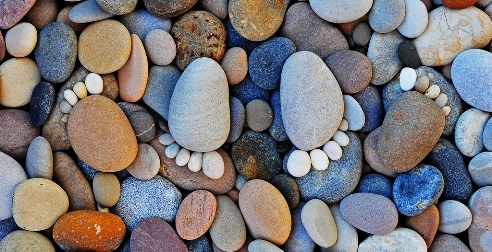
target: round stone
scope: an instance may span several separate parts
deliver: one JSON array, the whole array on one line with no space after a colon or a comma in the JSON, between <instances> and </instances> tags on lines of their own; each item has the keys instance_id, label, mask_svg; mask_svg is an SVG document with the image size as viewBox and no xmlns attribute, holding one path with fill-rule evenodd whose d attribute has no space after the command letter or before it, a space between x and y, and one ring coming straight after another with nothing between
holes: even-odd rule
<instances>
[{"instance_id":1,"label":"round stone","mask_svg":"<svg viewBox=\"0 0 492 252\"><path fill-rule=\"evenodd\" d=\"M442 108L447 104L448 100L448 96L446 94L442 93L434 100L438 106Z\"/></svg>"},{"instance_id":2,"label":"round stone","mask_svg":"<svg viewBox=\"0 0 492 252\"><path fill-rule=\"evenodd\" d=\"M178 16L184 13L194 6L197 2L197 0L143 0L144 4L147 10L148 10L153 14L159 17L168 18Z\"/></svg>"},{"instance_id":3,"label":"round stone","mask_svg":"<svg viewBox=\"0 0 492 252\"><path fill-rule=\"evenodd\" d=\"M36 45L38 37L36 28L30 23L24 22L16 25L11 28L6 32L5 37L5 43L7 52L11 55L15 57L25 57L31 53L34 49Z\"/></svg>"},{"instance_id":4,"label":"round stone","mask_svg":"<svg viewBox=\"0 0 492 252\"><path fill-rule=\"evenodd\" d=\"M352 38L354 41L354 43L360 46L367 46L369 43L372 34L372 30L369 24L365 22L360 22L360 23L356 25L352 33Z\"/></svg>"},{"instance_id":5,"label":"round stone","mask_svg":"<svg viewBox=\"0 0 492 252\"><path fill-rule=\"evenodd\" d=\"M55 102L55 98L56 94L55 89L50 83L46 82L42 82L35 86L33 90L30 102L30 117L32 124L36 126L40 126L45 123L53 107Z\"/></svg>"},{"instance_id":6,"label":"round stone","mask_svg":"<svg viewBox=\"0 0 492 252\"><path fill-rule=\"evenodd\" d=\"M85 83L87 90L90 94L97 95L98 95L102 92L104 87L102 77L98 74L94 73L90 73L86 76L85 81Z\"/></svg>"},{"instance_id":7,"label":"round stone","mask_svg":"<svg viewBox=\"0 0 492 252\"><path fill-rule=\"evenodd\" d=\"M425 96L431 99L433 99L437 98L440 94L440 87L437 85L431 85L427 90L425 93Z\"/></svg>"},{"instance_id":8,"label":"round stone","mask_svg":"<svg viewBox=\"0 0 492 252\"><path fill-rule=\"evenodd\" d=\"M220 63L222 68L223 68L227 78L229 85L233 85L237 84L243 80L246 76L248 72L248 58L245 50L240 47L234 47L227 50L224 55Z\"/></svg>"},{"instance_id":9,"label":"round stone","mask_svg":"<svg viewBox=\"0 0 492 252\"><path fill-rule=\"evenodd\" d=\"M20 230L16 230L9 234L0 241L0 251L30 251L56 252L55 248L49 239L43 235L39 233L30 231Z\"/></svg>"},{"instance_id":10,"label":"round stone","mask_svg":"<svg viewBox=\"0 0 492 252\"><path fill-rule=\"evenodd\" d=\"M175 141L171 134L169 133L165 133L160 136L159 137L159 141L158 139L159 143L160 143L167 146L170 145L175 142Z\"/></svg>"},{"instance_id":11,"label":"round stone","mask_svg":"<svg viewBox=\"0 0 492 252\"><path fill-rule=\"evenodd\" d=\"M343 50L344 51L339 51L332 54L326 58L325 62L337 80L343 93L351 94L359 92L369 84L372 78L372 65L365 55L355 51Z\"/></svg>"},{"instance_id":12,"label":"round stone","mask_svg":"<svg viewBox=\"0 0 492 252\"><path fill-rule=\"evenodd\" d=\"M304 226L307 232L313 241L320 246L326 248L330 247L334 245L337 239L337 227L331 212L327 205L322 201L318 199L312 199L306 203L302 209L301 216L302 223Z\"/></svg>"},{"instance_id":13,"label":"round stone","mask_svg":"<svg viewBox=\"0 0 492 252\"><path fill-rule=\"evenodd\" d=\"M404 0L391 1L389 0L375 0L369 13L369 23L373 30L379 33L387 33L396 30L400 25L403 21L405 17L405 4Z\"/></svg>"},{"instance_id":14,"label":"round stone","mask_svg":"<svg viewBox=\"0 0 492 252\"><path fill-rule=\"evenodd\" d=\"M72 105L65 100L63 100L60 104L59 108L61 112L65 114L69 114L72 110L73 109Z\"/></svg>"},{"instance_id":15,"label":"round stone","mask_svg":"<svg viewBox=\"0 0 492 252\"><path fill-rule=\"evenodd\" d=\"M483 137L482 137L484 130L485 126L490 118L490 114L481 110L474 108L470 108L461 114L456 125L454 138L456 145L462 154L469 157L472 157L478 154L483 150L484 146Z\"/></svg>"},{"instance_id":16,"label":"round stone","mask_svg":"<svg viewBox=\"0 0 492 252\"><path fill-rule=\"evenodd\" d=\"M226 251L237 251L244 245L246 238L246 225L239 209L235 202L225 195L220 195L216 197L217 203L216 215L210 228L210 235L213 242L219 249Z\"/></svg>"},{"instance_id":17,"label":"round stone","mask_svg":"<svg viewBox=\"0 0 492 252\"><path fill-rule=\"evenodd\" d=\"M38 68L35 62L28 58L12 58L0 64L0 82L2 83L0 86L0 105L7 107L20 107L29 103L32 95L32 92L37 84L41 82L41 76Z\"/></svg>"},{"instance_id":18,"label":"round stone","mask_svg":"<svg viewBox=\"0 0 492 252\"><path fill-rule=\"evenodd\" d=\"M349 138L345 133L341 131L338 131L333 135L332 140L335 141L339 146L343 147L348 145L349 143Z\"/></svg>"},{"instance_id":19,"label":"round stone","mask_svg":"<svg viewBox=\"0 0 492 252\"><path fill-rule=\"evenodd\" d=\"M184 242L180 238L172 226L162 219L155 217L150 217L142 220L137 224L130 237L130 251L137 251L158 250L180 252L187 252L188 250Z\"/></svg>"},{"instance_id":20,"label":"round stone","mask_svg":"<svg viewBox=\"0 0 492 252\"><path fill-rule=\"evenodd\" d=\"M92 183L93 190L95 199L98 204L103 207L111 207L115 205L118 201L120 197L121 193L120 183L117 177L112 173L97 172L94 176Z\"/></svg>"},{"instance_id":21,"label":"round stone","mask_svg":"<svg viewBox=\"0 0 492 252\"><path fill-rule=\"evenodd\" d=\"M78 101L78 98L76 94L70 89L66 89L63 93L63 95L65 99L70 105L75 106L75 105Z\"/></svg>"},{"instance_id":22,"label":"round stone","mask_svg":"<svg viewBox=\"0 0 492 252\"><path fill-rule=\"evenodd\" d=\"M290 155L287 162L287 168L290 174L291 175L295 177L301 177L305 175L310 171L311 167L311 160L309 155L306 151L296 150L290 154Z\"/></svg>"},{"instance_id":23,"label":"round stone","mask_svg":"<svg viewBox=\"0 0 492 252\"><path fill-rule=\"evenodd\" d=\"M172 144L166 147L165 152L166 157L171 158L169 159L174 159L177 155L179 152L180 148L179 144L175 143L172 143Z\"/></svg>"},{"instance_id":24,"label":"round stone","mask_svg":"<svg viewBox=\"0 0 492 252\"><path fill-rule=\"evenodd\" d=\"M327 154L323 151L319 149L315 149L310 152L311 163L314 169L315 168L317 170L324 170L328 168L329 164L329 160Z\"/></svg>"},{"instance_id":25,"label":"round stone","mask_svg":"<svg viewBox=\"0 0 492 252\"><path fill-rule=\"evenodd\" d=\"M449 234L457 234L462 232L468 229L472 222L472 214L468 207L464 204L458 201L452 200L441 201L438 205L439 213L439 231Z\"/></svg>"},{"instance_id":26,"label":"round stone","mask_svg":"<svg viewBox=\"0 0 492 252\"><path fill-rule=\"evenodd\" d=\"M206 176L212 179L218 179L222 177L224 173L224 161L222 157L219 153L215 151L210 151L212 152L207 152L203 154L202 162L203 172Z\"/></svg>"},{"instance_id":27,"label":"round stone","mask_svg":"<svg viewBox=\"0 0 492 252\"><path fill-rule=\"evenodd\" d=\"M311 0L310 4L316 14L329 22L334 23L348 23L357 20L365 15L371 8L373 4L373 0L340 1L332 0L327 1L321 0Z\"/></svg>"},{"instance_id":28,"label":"round stone","mask_svg":"<svg viewBox=\"0 0 492 252\"><path fill-rule=\"evenodd\" d=\"M137 155L134 161L126 168L129 173L133 176L139 179L143 180L147 180L153 178L159 172L160 166L160 160L158 155L154 148L150 144L140 143L138 146L138 150Z\"/></svg>"},{"instance_id":29,"label":"round stone","mask_svg":"<svg viewBox=\"0 0 492 252\"><path fill-rule=\"evenodd\" d=\"M176 164L179 166L183 166L187 165L190 160L191 156L190 151L184 148L181 148L176 156Z\"/></svg>"},{"instance_id":30,"label":"round stone","mask_svg":"<svg viewBox=\"0 0 492 252\"><path fill-rule=\"evenodd\" d=\"M400 88L404 91L408 91L414 88L416 80L417 80L417 74L415 70L411 68L407 67L406 67L401 70L399 78L400 80Z\"/></svg>"},{"instance_id":31,"label":"round stone","mask_svg":"<svg viewBox=\"0 0 492 252\"><path fill-rule=\"evenodd\" d=\"M269 128L273 121L273 113L272 109L268 103L260 99L257 99L250 102L246 105L245 113L245 117L247 125L253 130L257 132L263 131Z\"/></svg>"},{"instance_id":32,"label":"round stone","mask_svg":"<svg viewBox=\"0 0 492 252\"><path fill-rule=\"evenodd\" d=\"M145 48L147 55L152 62L157 65L168 65L172 63L176 56L176 45L174 40L172 36L167 32L159 29L156 29L149 32L146 36L144 42Z\"/></svg>"},{"instance_id":33,"label":"round stone","mask_svg":"<svg viewBox=\"0 0 492 252\"><path fill-rule=\"evenodd\" d=\"M125 0L121 1L103 0L96 0L100 7L105 11L112 14L117 15L123 15L129 13L134 10L137 4L138 0Z\"/></svg>"},{"instance_id":34,"label":"round stone","mask_svg":"<svg viewBox=\"0 0 492 252\"><path fill-rule=\"evenodd\" d=\"M27 179L26 173L21 165L11 157L4 153L0 151L0 172L3 176L0 180L0 219L4 220L12 217L12 198L14 190L16 186Z\"/></svg>"},{"instance_id":35,"label":"round stone","mask_svg":"<svg viewBox=\"0 0 492 252\"><path fill-rule=\"evenodd\" d=\"M198 190L191 193L183 199L176 215L176 231L180 237L186 240L193 240L198 238L206 233L212 224L216 215L217 205L217 201L213 194L208 191L202 190Z\"/></svg>"},{"instance_id":36,"label":"round stone","mask_svg":"<svg viewBox=\"0 0 492 252\"><path fill-rule=\"evenodd\" d=\"M329 141L323 146L323 150L327 155L330 160L339 160L342 156L343 152L342 149L338 143L334 141Z\"/></svg>"}]
</instances>

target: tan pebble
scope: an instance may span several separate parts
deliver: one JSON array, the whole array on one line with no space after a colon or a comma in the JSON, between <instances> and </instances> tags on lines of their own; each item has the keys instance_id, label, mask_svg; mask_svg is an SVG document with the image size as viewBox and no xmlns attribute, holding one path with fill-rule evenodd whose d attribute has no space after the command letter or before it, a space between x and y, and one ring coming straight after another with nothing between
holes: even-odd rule
<instances>
[{"instance_id":1,"label":"tan pebble","mask_svg":"<svg viewBox=\"0 0 492 252\"><path fill-rule=\"evenodd\" d=\"M99 207L103 208L115 206L120 197L121 191L120 183L117 177L112 173L97 172L94 176L92 183L95 199L98 204L98 209Z\"/></svg>"},{"instance_id":2,"label":"tan pebble","mask_svg":"<svg viewBox=\"0 0 492 252\"><path fill-rule=\"evenodd\" d=\"M85 79L85 84L87 91L91 94L96 95L100 94L103 90L104 86L102 77L98 74L94 73L89 73Z\"/></svg>"},{"instance_id":3,"label":"tan pebble","mask_svg":"<svg viewBox=\"0 0 492 252\"><path fill-rule=\"evenodd\" d=\"M74 85L73 90L75 94L76 94L78 98L82 99L86 97L87 95L87 89L84 83L82 82L78 82Z\"/></svg>"},{"instance_id":4,"label":"tan pebble","mask_svg":"<svg viewBox=\"0 0 492 252\"><path fill-rule=\"evenodd\" d=\"M220 64L224 71L226 75L229 85L233 85L237 84L243 80L246 76L248 72L248 59L245 50L239 47L233 47L226 51L224 55Z\"/></svg>"},{"instance_id":5,"label":"tan pebble","mask_svg":"<svg viewBox=\"0 0 492 252\"><path fill-rule=\"evenodd\" d=\"M68 114L63 114L60 119L60 121L64 122L62 123L67 123L68 122L69 114L67 113Z\"/></svg>"},{"instance_id":6,"label":"tan pebble","mask_svg":"<svg viewBox=\"0 0 492 252\"><path fill-rule=\"evenodd\" d=\"M440 93L440 87L436 85L433 85L429 87L425 93L425 97L426 96L431 99L434 99L438 97Z\"/></svg>"},{"instance_id":7,"label":"tan pebble","mask_svg":"<svg viewBox=\"0 0 492 252\"><path fill-rule=\"evenodd\" d=\"M348 122L346 119L342 119L341 123L338 129L340 131L347 131L349 127Z\"/></svg>"},{"instance_id":8,"label":"tan pebble","mask_svg":"<svg viewBox=\"0 0 492 252\"><path fill-rule=\"evenodd\" d=\"M176 55L176 45L172 36L168 32L158 29L156 29L151 31L146 35L145 40L145 47L147 54L149 58L154 64L162 66L171 64L174 59Z\"/></svg>"},{"instance_id":9,"label":"tan pebble","mask_svg":"<svg viewBox=\"0 0 492 252\"><path fill-rule=\"evenodd\" d=\"M193 152L188 163L188 167L190 171L195 172L197 172L201 170L202 166L203 153L199 152Z\"/></svg>"},{"instance_id":10,"label":"tan pebble","mask_svg":"<svg viewBox=\"0 0 492 252\"><path fill-rule=\"evenodd\" d=\"M425 93L429 87L429 83L430 83L429 79L425 74L424 76L420 76L417 80L417 82L415 86L415 90L421 93Z\"/></svg>"},{"instance_id":11,"label":"tan pebble","mask_svg":"<svg viewBox=\"0 0 492 252\"><path fill-rule=\"evenodd\" d=\"M71 111L73 107L72 106L69 102L65 100L60 103L60 110L62 113L69 114Z\"/></svg>"},{"instance_id":12,"label":"tan pebble","mask_svg":"<svg viewBox=\"0 0 492 252\"><path fill-rule=\"evenodd\" d=\"M176 157L176 164L179 166L183 166L187 165L189 161L191 156L190 155L190 151L184 148L181 148Z\"/></svg>"},{"instance_id":13,"label":"tan pebble","mask_svg":"<svg viewBox=\"0 0 492 252\"><path fill-rule=\"evenodd\" d=\"M70 89L66 89L63 94L65 99L70 105L75 106L75 105L78 101L77 95L71 90Z\"/></svg>"},{"instance_id":14,"label":"tan pebble","mask_svg":"<svg viewBox=\"0 0 492 252\"><path fill-rule=\"evenodd\" d=\"M132 164L126 168L132 176L142 180L147 180L153 178L159 172L160 166L160 160L157 152L151 145L143 143L139 143L138 146L138 152L136 157Z\"/></svg>"},{"instance_id":15,"label":"tan pebble","mask_svg":"<svg viewBox=\"0 0 492 252\"><path fill-rule=\"evenodd\" d=\"M219 153L215 151L210 151L212 152L207 152L203 154L202 165L204 174L208 177L212 179L218 179L222 177L224 173L224 161L222 157Z\"/></svg>"},{"instance_id":16,"label":"tan pebble","mask_svg":"<svg viewBox=\"0 0 492 252\"><path fill-rule=\"evenodd\" d=\"M448 106L444 106L443 108L442 106L443 113L444 111L445 116L449 115L450 111L451 113L451 108Z\"/></svg>"},{"instance_id":17,"label":"tan pebble","mask_svg":"<svg viewBox=\"0 0 492 252\"><path fill-rule=\"evenodd\" d=\"M186 240L194 240L205 234L209 229L215 217L217 208L217 201L211 192L204 190L196 190L184 198L180 205L176 215L176 231L180 237Z\"/></svg>"},{"instance_id":18,"label":"tan pebble","mask_svg":"<svg viewBox=\"0 0 492 252\"><path fill-rule=\"evenodd\" d=\"M98 204L97 205L97 211L105 213L110 213L110 209L106 207L103 207Z\"/></svg>"},{"instance_id":19,"label":"tan pebble","mask_svg":"<svg viewBox=\"0 0 492 252\"><path fill-rule=\"evenodd\" d=\"M119 93L120 97L123 101L130 102L135 102L141 99L144 94L147 85L148 75L148 65L147 56L142 42L136 34L131 34L131 52L129 57L125 64L118 70L117 74L119 85Z\"/></svg>"},{"instance_id":20,"label":"tan pebble","mask_svg":"<svg viewBox=\"0 0 492 252\"><path fill-rule=\"evenodd\" d=\"M0 241L0 251L7 251L18 252L22 251L43 252L54 252L56 251L53 245L48 238L41 234L36 232L21 230L17 230L10 233L6 236Z\"/></svg>"},{"instance_id":21,"label":"tan pebble","mask_svg":"<svg viewBox=\"0 0 492 252\"><path fill-rule=\"evenodd\" d=\"M23 106L29 103L31 98L32 92L34 88L41 80L41 76L38 68L35 62L28 58L13 58L3 62L0 66L0 105L13 108Z\"/></svg>"},{"instance_id":22,"label":"tan pebble","mask_svg":"<svg viewBox=\"0 0 492 252\"><path fill-rule=\"evenodd\" d=\"M31 53L34 49L36 45L37 41L37 30L32 24L25 22L16 25L8 30L5 36L6 49L8 53L15 57L25 57Z\"/></svg>"},{"instance_id":23,"label":"tan pebble","mask_svg":"<svg viewBox=\"0 0 492 252\"><path fill-rule=\"evenodd\" d=\"M337 131L332 137L332 140L336 142L339 145L343 147L343 146L347 146L349 143L349 138L345 133L341 131Z\"/></svg>"},{"instance_id":24,"label":"tan pebble","mask_svg":"<svg viewBox=\"0 0 492 252\"><path fill-rule=\"evenodd\" d=\"M443 107L447 104L448 100L448 96L445 94L440 94L434 101L438 106L442 108Z\"/></svg>"}]
</instances>

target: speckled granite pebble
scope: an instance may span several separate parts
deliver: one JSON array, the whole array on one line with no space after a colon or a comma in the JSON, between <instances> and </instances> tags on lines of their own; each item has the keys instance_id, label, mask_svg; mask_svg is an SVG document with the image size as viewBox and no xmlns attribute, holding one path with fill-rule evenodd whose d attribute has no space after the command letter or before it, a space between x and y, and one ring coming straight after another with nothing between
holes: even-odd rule
<instances>
[{"instance_id":1,"label":"speckled granite pebble","mask_svg":"<svg viewBox=\"0 0 492 252\"><path fill-rule=\"evenodd\" d=\"M165 221L160 218L154 217L149 217L139 221L130 236L130 245L131 251L145 251L149 249L154 250L172 251L179 252L184 252L188 251L187 247L177 234L173 227Z\"/></svg>"},{"instance_id":2,"label":"speckled granite pebble","mask_svg":"<svg viewBox=\"0 0 492 252\"><path fill-rule=\"evenodd\" d=\"M42 82L35 86L32 92L30 104L30 119L33 125L40 126L44 124L48 117L53 107L55 102L55 98L56 94L53 85L47 82Z\"/></svg>"}]
</instances>

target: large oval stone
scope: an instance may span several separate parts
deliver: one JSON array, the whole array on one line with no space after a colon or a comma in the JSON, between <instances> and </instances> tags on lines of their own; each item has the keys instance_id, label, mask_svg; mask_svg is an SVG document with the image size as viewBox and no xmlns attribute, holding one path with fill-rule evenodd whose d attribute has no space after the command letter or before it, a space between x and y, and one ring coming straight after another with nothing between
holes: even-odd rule
<instances>
[{"instance_id":1,"label":"large oval stone","mask_svg":"<svg viewBox=\"0 0 492 252\"><path fill-rule=\"evenodd\" d=\"M237 251L243 246L246 240L246 225L239 209L232 199L225 195L220 195L216 197L217 203L217 211L213 222L210 228L210 235L213 242L217 247L225 251Z\"/></svg>"},{"instance_id":2,"label":"large oval stone","mask_svg":"<svg viewBox=\"0 0 492 252\"><path fill-rule=\"evenodd\" d=\"M13 0L0 1L0 29L5 30L9 29L16 24L24 17L34 4L35 4L36 0L19 1Z\"/></svg>"},{"instance_id":3,"label":"large oval stone","mask_svg":"<svg viewBox=\"0 0 492 252\"><path fill-rule=\"evenodd\" d=\"M282 111L282 116L286 132L293 144L298 148L302 150L311 150L325 144L334 134L338 128L342 119L344 108L342 92L335 77L320 57L311 52L306 51L303 51L292 54L287 60L284 65L281 76L280 95Z\"/></svg>"},{"instance_id":4,"label":"large oval stone","mask_svg":"<svg viewBox=\"0 0 492 252\"><path fill-rule=\"evenodd\" d=\"M12 198L15 187L20 183L27 179L27 176L22 166L18 162L8 155L0 151L0 173L2 176L0 179L0 220L8 219L8 218L12 217Z\"/></svg>"},{"instance_id":5,"label":"large oval stone","mask_svg":"<svg viewBox=\"0 0 492 252\"><path fill-rule=\"evenodd\" d=\"M410 91L403 94L395 100L389 109L382 126L382 131L379 137L377 150L380 158L384 164L397 172L404 172L409 170L416 166L432 149L439 139L443 131L445 122L445 116L440 107L430 99L415 91Z\"/></svg>"},{"instance_id":6,"label":"large oval stone","mask_svg":"<svg viewBox=\"0 0 492 252\"><path fill-rule=\"evenodd\" d=\"M133 161L137 155L138 147L136 138L130 123L122 110L111 100L103 96L93 95L78 102L70 114L67 127L68 135L75 153L85 162L94 168L104 172L113 172L121 170L129 166Z\"/></svg>"},{"instance_id":7,"label":"large oval stone","mask_svg":"<svg viewBox=\"0 0 492 252\"><path fill-rule=\"evenodd\" d=\"M210 58L199 58L191 63L185 70L176 84L169 106L169 129L177 143L183 147L192 151L206 152L214 150L220 147L226 140L229 134L230 126L230 119L229 96L228 84L226 76L219 64Z\"/></svg>"}]
</instances>

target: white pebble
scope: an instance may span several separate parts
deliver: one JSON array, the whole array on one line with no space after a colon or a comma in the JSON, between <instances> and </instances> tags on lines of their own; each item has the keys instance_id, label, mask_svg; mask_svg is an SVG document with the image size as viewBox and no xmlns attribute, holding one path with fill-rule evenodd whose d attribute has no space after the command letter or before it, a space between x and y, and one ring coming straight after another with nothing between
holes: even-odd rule
<instances>
[{"instance_id":1,"label":"white pebble","mask_svg":"<svg viewBox=\"0 0 492 252\"><path fill-rule=\"evenodd\" d=\"M343 153L341 147L334 141L328 141L323 147L323 151L327 154L329 159L332 160L337 160L341 158Z\"/></svg>"},{"instance_id":2,"label":"white pebble","mask_svg":"<svg viewBox=\"0 0 492 252\"><path fill-rule=\"evenodd\" d=\"M72 90L68 89L66 89L63 94L65 99L70 105L75 106L75 105L78 101L78 99L76 95Z\"/></svg>"},{"instance_id":3,"label":"white pebble","mask_svg":"<svg viewBox=\"0 0 492 252\"><path fill-rule=\"evenodd\" d=\"M329 160L327 154L323 151L319 149L315 149L310 152L311 162L313 167L317 170L325 170L328 168L329 164Z\"/></svg>"},{"instance_id":4,"label":"white pebble","mask_svg":"<svg viewBox=\"0 0 492 252\"><path fill-rule=\"evenodd\" d=\"M430 83L430 81L427 75L424 75L419 77L415 86L415 90L421 93L425 93L429 87Z\"/></svg>"},{"instance_id":5,"label":"white pebble","mask_svg":"<svg viewBox=\"0 0 492 252\"><path fill-rule=\"evenodd\" d=\"M65 100L60 103L60 107L59 107L61 112L66 114L70 113L73 107L72 106L72 105Z\"/></svg>"},{"instance_id":6,"label":"white pebble","mask_svg":"<svg viewBox=\"0 0 492 252\"><path fill-rule=\"evenodd\" d=\"M190 155L190 151L184 148L181 148L178 153L175 160L177 165L179 166L183 166L187 165L189 161L191 156Z\"/></svg>"},{"instance_id":7,"label":"white pebble","mask_svg":"<svg viewBox=\"0 0 492 252\"><path fill-rule=\"evenodd\" d=\"M78 98L82 99L86 97L87 97L87 90L85 84L82 82L77 82L73 87L74 94L75 93L78 97Z\"/></svg>"},{"instance_id":8,"label":"white pebble","mask_svg":"<svg viewBox=\"0 0 492 252\"><path fill-rule=\"evenodd\" d=\"M438 106L442 108L443 107L447 104L448 100L448 96L445 94L440 94L434 101Z\"/></svg>"},{"instance_id":9,"label":"white pebble","mask_svg":"<svg viewBox=\"0 0 492 252\"><path fill-rule=\"evenodd\" d=\"M440 93L440 87L436 85L433 85L429 87L425 93L425 97L426 96L431 99L434 99L438 97Z\"/></svg>"},{"instance_id":10,"label":"white pebble","mask_svg":"<svg viewBox=\"0 0 492 252\"><path fill-rule=\"evenodd\" d=\"M337 131L332 137L332 140L336 142L339 146L347 146L349 143L349 138L345 133L341 131Z\"/></svg>"},{"instance_id":11,"label":"white pebble","mask_svg":"<svg viewBox=\"0 0 492 252\"><path fill-rule=\"evenodd\" d=\"M188 163L188 169L193 172L197 172L201 170L202 166L202 162L203 154L202 152L193 152L190 157L190 159Z\"/></svg>"},{"instance_id":12,"label":"white pebble","mask_svg":"<svg viewBox=\"0 0 492 252\"><path fill-rule=\"evenodd\" d=\"M406 67L402 69L400 73L400 88L404 91L408 91L414 88L416 80L417 80L417 74L415 70L412 68Z\"/></svg>"},{"instance_id":13,"label":"white pebble","mask_svg":"<svg viewBox=\"0 0 492 252\"><path fill-rule=\"evenodd\" d=\"M85 80L85 84L88 92L91 94L97 95L101 93L103 90L103 81L100 75L93 73L89 73L91 74L88 74Z\"/></svg>"},{"instance_id":14,"label":"white pebble","mask_svg":"<svg viewBox=\"0 0 492 252\"><path fill-rule=\"evenodd\" d=\"M338 129L338 130L343 131L347 131L349 127L348 122L346 119L342 119L341 123Z\"/></svg>"},{"instance_id":15,"label":"white pebble","mask_svg":"<svg viewBox=\"0 0 492 252\"><path fill-rule=\"evenodd\" d=\"M451 111L451 108L448 106L444 106L443 108L442 106L443 113L444 111L445 116L449 115Z\"/></svg>"},{"instance_id":16,"label":"white pebble","mask_svg":"<svg viewBox=\"0 0 492 252\"><path fill-rule=\"evenodd\" d=\"M310 171L311 165L311 159L309 155L306 151L298 150L294 150L290 155L287 162L287 169L290 174L295 177L301 177L305 175Z\"/></svg>"},{"instance_id":17,"label":"white pebble","mask_svg":"<svg viewBox=\"0 0 492 252\"><path fill-rule=\"evenodd\" d=\"M166 157L171 158L175 158L177 155L180 149L180 146L176 143L174 143L170 145L165 149L165 153Z\"/></svg>"},{"instance_id":18,"label":"white pebble","mask_svg":"<svg viewBox=\"0 0 492 252\"><path fill-rule=\"evenodd\" d=\"M169 145L175 142L175 141L171 134L169 133L165 133L161 135L160 135L158 140L159 142L160 143L164 145Z\"/></svg>"},{"instance_id":19,"label":"white pebble","mask_svg":"<svg viewBox=\"0 0 492 252\"><path fill-rule=\"evenodd\" d=\"M214 151L210 151L203 154L203 173L208 177L212 179L218 179L222 177L224 173L224 162L222 157L218 152Z\"/></svg>"}]
</instances>

